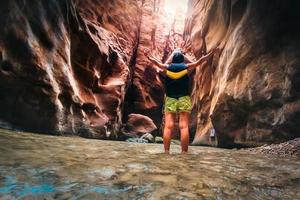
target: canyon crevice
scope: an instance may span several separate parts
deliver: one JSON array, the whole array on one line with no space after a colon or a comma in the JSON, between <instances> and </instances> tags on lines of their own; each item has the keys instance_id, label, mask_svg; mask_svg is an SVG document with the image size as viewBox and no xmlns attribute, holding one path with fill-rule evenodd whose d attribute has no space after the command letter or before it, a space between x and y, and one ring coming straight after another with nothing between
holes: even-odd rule
<instances>
[{"instance_id":1,"label":"canyon crevice","mask_svg":"<svg viewBox=\"0 0 300 200\"><path fill-rule=\"evenodd\" d=\"M150 49L157 58L164 62L176 46L181 47L193 58L200 58L202 54L219 45L222 51L206 64L200 67L192 74L191 93L194 108L190 128L194 144L216 145L226 147L238 144L250 146L287 141L300 136L300 92L299 88L300 40L300 28L296 25L300 17L297 11L299 3L294 0L268 2L256 0L228 0L224 1L212 0L189 0L187 14L176 13L176 18L170 20L164 8L165 0L112 0L108 1L98 0L54 0L42 2L37 0L31 2L12 0L8 2L0 2L0 60L0 125L3 127L54 134L71 134L89 138L110 139L124 139L123 130L131 113L138 122L149 118L150 130L161 127L163 116L162 112L164 97L163 81L158 73L159 69L148 61L143 53L146 48ZM214 129L216 133L216 138L210 137ZM205 38L205 48L201 37ZM158 130L153 134L160 134Z\"/></svg>"}]
</instances>

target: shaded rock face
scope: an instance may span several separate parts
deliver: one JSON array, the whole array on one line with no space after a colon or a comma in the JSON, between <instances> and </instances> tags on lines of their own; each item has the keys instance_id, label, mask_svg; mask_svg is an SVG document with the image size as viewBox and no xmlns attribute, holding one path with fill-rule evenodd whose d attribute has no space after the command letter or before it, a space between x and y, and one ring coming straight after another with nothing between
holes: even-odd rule
<instances>
[{"instance_id":1,"label":"shaded rock face","mask_svg":"<svg viewBox=\"0 0 300 200\"><path fill-rule=\"evenodd\" d=\"M210 129L214 127L217 135L217 144L221 146L230 146L236 143L247 145L258 145L262 143L280 142L299 137L300 130L299 71L300 62L299 58L300 52L300 28L296 25L300 18L298 9L300 2L291 0L285 1L276 0L271 2L255 0L230 0L226 1L210 0L189 0L189 15L186 21L185 34L185 39L191 42L191 47L197 58L201 55L202 41L200 37L200 31L204 33L208 50L218 43L223 50L220 54L215 56L213 61L209 65L197 70L195 75L192 96L197 115L197 130L194 143L214 144L209 138Z\"/></svg>"},{"instance_id":2,"label":"shaded rock face","mask_svg":"<svg viewBox=\"0 0 300 200\"><path fill-rule=\"evenodd\" d=\"M54 0L43 2L35 0L30 2L14 0L0 3L1 18L0 37L0 53L1 57L0 78L0 126L57 134L74 134L86 137L97 138L119 138L122 124L127 122L128 114L135 112L141 113L152 118L158 126L160 125L163 96L162 82L157 73L157 68L150 64L143 54L145 48L151 48L159 59L165 60L172 50L169 46L169 42L173 36L170 32L171 28L169 24L163 20L156 24L157 20L165 14L162 9L164 1L150 0L130 0L126 1L118 0L89 0L85 1L75 0Z\"/></svg>"},{"instance_id":3,"label":"shaded rock face","mask_svg":"<svg viewBox=\"0 0 300 200\"><path fill-rule=\"evenodd\" d=\"M106 131L110 128L111 138L117 137L117 133L122 123L122 112L126 88L128 83L130 73L129 66L133 47L136 46L137 28L139 12L137 2L132 0L129 6L121 1L59 1L53 0L45 2L37 1L13 1L1 2L1 13L0 44L1 58L0 81L0 118L2 122L17 128L55 133L71 133L94 138L102 138L106 136Z\"/></svg>"},{"instance_id":4,"label":"shaded rock face","mask_svg":"<svg viewBox=\"0 0 300 200\"><path fill-rule=\"evenodd\" d=\"M20 1L10 1L8 2L1 2L1 29L0 44L1 58L0 81L0 115L0 119L16 127L55 132L62 128L63 124L69 123L68 117L70 113L71 104L75 109L75 104L72 104L72 99L74 91L67 75L72 73L70 66L68 54L70 51L70 41L67 27L64 18L66 5L55 1L44 4L34 0L30 6ZM64 105L63 102L68 102L68 106Z\"/></svg>"}]
</instances>

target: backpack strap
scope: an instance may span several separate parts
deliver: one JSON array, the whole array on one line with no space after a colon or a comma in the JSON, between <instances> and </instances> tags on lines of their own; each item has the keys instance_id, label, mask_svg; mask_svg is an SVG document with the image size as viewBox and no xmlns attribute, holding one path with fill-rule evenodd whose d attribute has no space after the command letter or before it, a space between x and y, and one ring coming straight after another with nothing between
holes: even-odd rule
<instances>
[{"instance_id":1,"label":"backpack strap","mask_svg":"<svg viewBox=\"0 0 300 200\"><path fill-rule=\"evenodd\" d=\"M174 72L167 70L166 69L166 74L169 78L173 79L177 79L181 78L187 74L188 74L188 70L186 69L183 70L179 72Z\"/></svg>"}]
</instances>

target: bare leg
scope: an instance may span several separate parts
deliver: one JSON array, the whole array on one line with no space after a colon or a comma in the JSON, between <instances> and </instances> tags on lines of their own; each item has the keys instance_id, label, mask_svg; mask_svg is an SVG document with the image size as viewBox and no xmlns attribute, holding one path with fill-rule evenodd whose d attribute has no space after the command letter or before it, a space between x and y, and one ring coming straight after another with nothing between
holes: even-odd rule
<instances>
[{"instance_id":1,"label":"bare leg","mask_svg":"<svg viewBox=\"0 0 300 200\"><path fill-rule=\"evenodd\" d=\"M186 153L188 152L189 138L189 113L187 112L180 112L179 115L179 124L181 136L181 143L182 153Z\"/></svg>"},{"instance_id":2,"label":"bare leg","mask_svg":"<svg viewBox=\"0 0 300 200\"><path fill-rule=\"evenodd\" d=\"M164 147L165 153L169 153L171 138L172 131L174 127L174 123L176 115L175 113L166 112L165 115L165 124L164 128L163 137Z\"/></svg>"}]
</instances>

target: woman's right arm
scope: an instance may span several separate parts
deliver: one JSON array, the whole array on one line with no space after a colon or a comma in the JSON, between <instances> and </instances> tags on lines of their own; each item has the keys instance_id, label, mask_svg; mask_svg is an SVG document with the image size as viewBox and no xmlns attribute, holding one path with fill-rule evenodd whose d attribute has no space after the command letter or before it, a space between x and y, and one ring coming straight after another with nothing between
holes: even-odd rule
<instances>
[{"instance_id":1,"label":"woman's right arm","mask_svg":"<svg viewBox=\"0 0 300 200\"><path fill-rule=\"evenodd\" d=\"M156 65L160 68L165 71L167 67L167 64L165 64L161 63L158 59L151 55L150 55L148 50L146 50L145 49L144 54L152 63Z\"/></svg>"}]
</instances>

